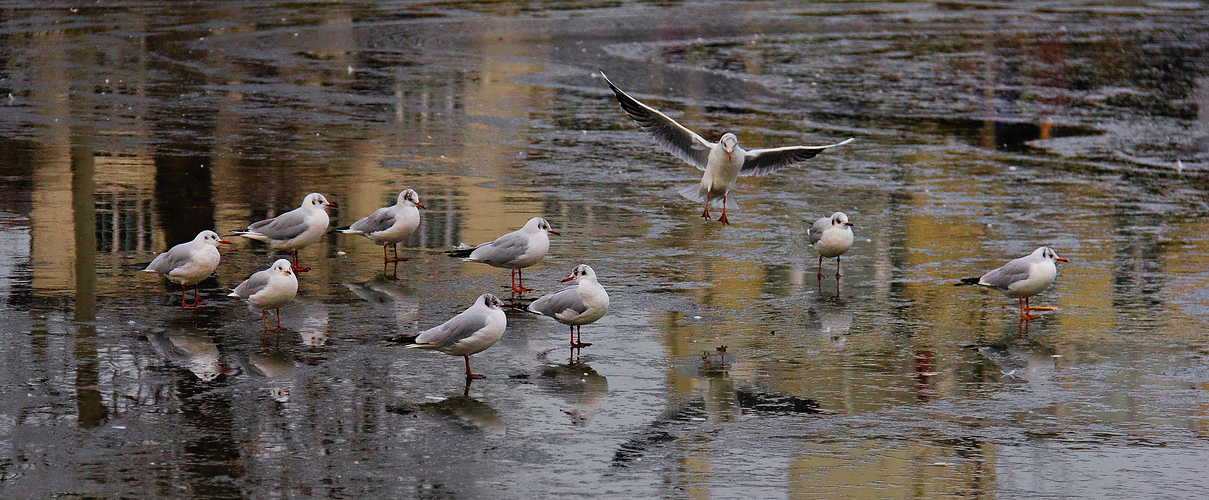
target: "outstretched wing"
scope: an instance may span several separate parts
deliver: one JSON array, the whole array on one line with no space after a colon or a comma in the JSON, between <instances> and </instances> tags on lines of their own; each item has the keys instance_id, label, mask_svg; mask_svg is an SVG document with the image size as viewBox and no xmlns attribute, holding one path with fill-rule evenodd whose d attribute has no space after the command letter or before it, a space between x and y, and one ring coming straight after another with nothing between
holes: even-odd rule
<instances>
[{"instance_id":1,"label":"outstretched wing","mask_svg":"<svg viewBox=\"0 0 1209 500\"><path fill-rule=\"evenodd\" d=\"M759 149L746 151L745 161L739 172L739 176L765 175L795 163L812 158L826 149L846 144L854 140L853 137L839 143L821 146L794 146L770 149Z\"/></svg>"},{"instance_id":2,"label":"outstretched wing","mask_svg":"<svg viewBox=\"0 0 1209 500\"><path fill-rule=\"evenodd\" d=\"M708 155L714 144L655 109L633 98L614 85L602 72L601 74L615 94L623 110L636 121L647 132L651 134L659 145L668 152L701 170L705 170L708 160Z\"/></svg>"}]
</instances>

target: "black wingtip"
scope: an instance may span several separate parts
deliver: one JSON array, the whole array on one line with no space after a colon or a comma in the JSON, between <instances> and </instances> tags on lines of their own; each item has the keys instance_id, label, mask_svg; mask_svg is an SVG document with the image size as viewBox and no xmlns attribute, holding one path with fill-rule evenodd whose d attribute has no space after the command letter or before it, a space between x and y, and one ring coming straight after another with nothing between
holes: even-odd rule
<instances>
[{"instance_id":1,"label":"black wingtip","mask_svg":"<svg viewBox=\"0 0 1209 500\"><path fill-rule=\"evenodd\" d=\"M528 309L529 305L533 303L536 299L515 298L505 303L506 305L512 309L532 314L540 314Z\"/></svg>"},{"instance_id":2,"label":"black wingtip","mask_svg":"<svg viewBox=\"0 0 1209 500\"><path fill-rule=\"evenodd\" d=\"M461 249L463 248L449 250L445 252L447 256L448 255L452 257L466 258L469 257L474 250L474 246L473 247Z\"/></svg>"},{"instance_id":3,"label":"black wingtip","mask_svg":"<svg viewBox=\"0 0 1209 500\"><path fill-rule=\"evenodd\" d=\"M418 336L416 335L410 335L400 334L384 339L385 342L395 344L414 344Z\"/></svg>"},{"instance_id":4,"label":"black wingtip","mask_svg":"<svg viewBox=\"0 0 1209 500\"><path fill-rule=\"evenodd\" d=\"M955 286L963 286L976 285L980 282L981 278L979 276L974 278L965 278L960 280L960 282L955 284Z\"/></svg>"}]
</instances>

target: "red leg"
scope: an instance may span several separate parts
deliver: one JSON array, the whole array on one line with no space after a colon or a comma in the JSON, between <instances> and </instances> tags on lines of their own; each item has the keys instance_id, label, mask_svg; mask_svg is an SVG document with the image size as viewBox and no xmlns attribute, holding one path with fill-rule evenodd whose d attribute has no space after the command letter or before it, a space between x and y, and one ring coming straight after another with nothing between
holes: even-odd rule
<instances>
[{"instance_id":1,"label":"red leg","mask_svg":"<svg viewBox=\"0 0 1209 500\"><path fill-rule=\"evenodd\" d=\"M838 281L842 276L840 273L840 258L841 257L837 256L837 271L835 276Z\"/></svg>"},{"instance_id":2,"label":"red leg","mask_svg":"<svg viewBox=\"0 0 1209 500\"><path fill-rule=\"evenodd\" d=\"M1022 303L1021 316L1022 320L1028 320L1035 319L1039 317L1027 312L1029 309L1029 298L1028 297L1021 299Z\"/></svg>"},{"instance_id":3,"label":"red leg","mask_svg":"<svg viewBox=\"0 0 1209 500\"><path fill-rule=\"evenodd\" d=\"M821 269L823 257L820 254L818 264L818 266L817 278L820 282L824 277L822 273L821 274Z\"/></svg>"},{"instance_id":4,"label":"red leg","mask_svg":"<svg viewBox=\"0 0 1209 500\"><path fill-rule=\"evenodd\" d=\"M198 296L197 287L195 287L195 297L192 303L186 301L186 285L182 284L181 301L181 306L186 308L191 307L197 307L200 303Z\"/></svg>"},{"instance_id":5,"label":"red leg","mask_svg":"<svg viewBox=\"0 0 1209 500\"><path fill-rule=\"evenodd\" d=\"M394 245L394 258L387 257L386 249L389 244L384 245L384 261L388 263L396 262L400 262L406 260L406 259L398 257L397 244Z\"/></svg>"},{"instance_id":6,"label":"red leg","mask_svg":"<svg viewBox=\"0 0 1209 500\"><path fill-rule=\"evenodd\" d=\"M706 192L704 209L701 215L702 218L710 219L713 220L709 213L708 209L709 199L709 191L707 190Z\"/></svg>"},{"instance_id":7,"label":"red leg","mask_svg":"<svg viewBox=\"0 0 1209 500\"><path fill-rule=\"evenodd\" d=\"M311 269L308 267L303 267L298 264L298 250L292 250L293 262L293 270L297 273L302 273L307 272Z\"/></svg>"},{"instance_id":8,"label":"red leg","mask_svg":"<svg viewBox=\"0 0 1209 500\"><path fill-rule=\"evenodd\" d=\"M266 310L262 309L262 324L264 331L268 331L267 322L267 314Z\"/></svg>"},{"instance_id":9,"label":"red leg","mask_svg":"<svg viewBox=\"0 0 1209 500\"><path fill-rule=\"evenodd\" d=\"M582 325L578 326L571 326L573 332L577 333L577 340L572 341L572 348L580 348L587 347L593 345L590 343L582 343Z\"/></svg>"},{"instance_id":10,"label":"red leg","mask_svg":"<svg viewBox=\"0 0 1209 500\"><path fill-rule=\"evenodd\" d=\"M523 272L519 269L512 270L516 277L513 287L512 291L517 294L527 291L531 291L531 289L524 287L523 282Z\"/></svg>"},{"instance_id":11,"label":"red leg","mask_svg":"<svg viewBox=\"0 0 1209 500\"><path fill-rule=\"evenodd\" d=\"M725 193L723 196L723 200L722 215L718 220L724 224L728 225L729 223L726 214L726 200L727 196Z\"/></svg>"},{"instance_id":12,"label":"red leg","mask_svg":"<svg viewBox=\"0 0 1209 500\"><path fill-rule=\"evenodd\" d=\"M472 373L469 362L469 354L463 357L465 358L466 376L467 380L482 379L486 378L484 375Z\"/></svg>"}]
</instances>

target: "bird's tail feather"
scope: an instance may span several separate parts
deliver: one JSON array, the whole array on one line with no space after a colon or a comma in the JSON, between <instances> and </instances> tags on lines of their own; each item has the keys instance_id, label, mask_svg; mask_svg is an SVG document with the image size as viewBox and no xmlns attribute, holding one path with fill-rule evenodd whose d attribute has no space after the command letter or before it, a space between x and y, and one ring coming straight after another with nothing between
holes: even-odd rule
<instances>
[{"instance_id":1,"label":"bird's tail feather","mask_svg":"<svg viewBox=\"0 0 1209 500\"><path fill-rule=\"evenodd\" d=\"M473 252L477 247L465 246L461 246L444 252L451 257L468 258Z\"/></svg>"},{"instance_id":2,"label":"bird's tail feather","mask_svg":"<svg viewBox=\"0 0 1209 500\"><path fill-rule=\"evenodd\" d=\"M690 200L700 203L704 203L706 196L706 189L700 184L693 184L677 190L678 194ZM731 210L735 210L739 209L738 204L732 199L726 199L726 209ZM710 206L716 208L721 207L722 201L722 197L715 197L710 199Z\"/></svg>"},{"instance_id":3,"label":"bird's tail feather","mask_svg":"<svg viewBox=\"0 0 1209 500\"><path fill-rule=\"evenodd\" d=\"M979 276L974 278L965 278L960 280L960 282L955 284L955 286L964 286L975 285L979 284L981 279Z\"/></svg>"}]
</instances>

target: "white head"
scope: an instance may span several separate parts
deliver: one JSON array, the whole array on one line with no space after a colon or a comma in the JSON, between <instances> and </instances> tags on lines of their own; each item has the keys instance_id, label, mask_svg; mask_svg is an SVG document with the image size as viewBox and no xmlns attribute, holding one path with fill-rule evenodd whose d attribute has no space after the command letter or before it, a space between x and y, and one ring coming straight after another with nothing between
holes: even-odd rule
<instances>
[{"instance_id":1,"label":"white head","mask_svg":"<svg viewBox=\"0 0 1209 500\"><path fill-rule=\"evenodd\" d=\"M589 266L585 264L580 264L575 267L569 276L561 280L562 282L573 281L578 283L585 279L590 279L595 280L596 276L593 269Z\"/></svg>"},{"instance_id":2,"label":"white head","mask_svg":"<svg viewBox=\"0 0 1209 500\"><path fill-rule=\"evenodd\" d=\"M211 245L216 246L220 244L230 244L230 242L220 238L218 234L210 230L205 230L197 234L194 240L196 242L200 242Z\"/></svg>"},{"instance_id":3,"label":"white head","mask_svg":"<svg viewBox=\"0 0 1209 500\"><path fill-rule=\"evenodd\" d=\"M504 305L503 301L490 293L484 293L478 297L475 304L482 304L490 309L497 310L501 309Z\"/></svg>"},{"instance_id":4,"label":"white head","mask_svg":"<svg viewBox=\"0 0 1209 500\"><path fill-rule=\"evenodd\" d=\"M549 223L544 219L540 217L534 217L529 220L523 228L528 232L544 231L550 234L559 235L557 231L553 230Z\"/></svg>"},{"instance_id":5,"label":"white head","mask_svg":"<svg viewBox=\"0 0 1209 500\"><path fill-rule=\"evenodd\" d=\"M321 193L311 193L304 198L303 207L308 210L313 210L315 209L324 210L328 207L336 207L337 205L329 202Z\"/></svg>"},{"instance_id":6,"label":"white head","mask_svg":"<svg viewBox=\"0 0 1209 500\"><path fill-rule=\"evenodd\" d=\"M725 152L729 154L732 153L737 146L738 143L737 138L733 133L725 133L721 138L719 142Z\"/></svg>"},{"instance_id":7,"label":"white head","mask_svg":"<svg viewBox=\"0 0 1209 500\"><path fill-rule=\"evenodd\" d=\"M847 228L853 226L853 224L849 222L846 214L842 212L835 212L831 217L831 225L834 227Z\"/></svg>"},{"instance_id":8,"label":"white head","mask_svg":"<svg viewBox=\"0 0 1209 500\"><path fill-rule=\"evenodd\" d=\"M411 189L408 189L400 192L397 198L397 204L405 206L414 206L420 208L425 208L424 206L420 201L417 192Z\"/></svg>"},{"instance_id":9,"label":"white head","mask_svg":"<svg viewBox=\"0 0 1209 500\"><path fill-rule=\"evenodd\" d=\"M288 275L292 274L291 264L289 260L285 259L279 259L270 267L270 272L275 275L277 274L284 275Z\"/></svg>"},{"instance_id":10,"label":"white head","mask_svg":"<svg viewBox=\"0 0 1209 500\"><path fill-rule=\"evenodd\" d=\"M1031 255L1034 259L1039 259L1062 262L1068 262L1068 260L1057 255L1051 248L1043 246L1035 250Z\"/></svg>"}]
</instances>

